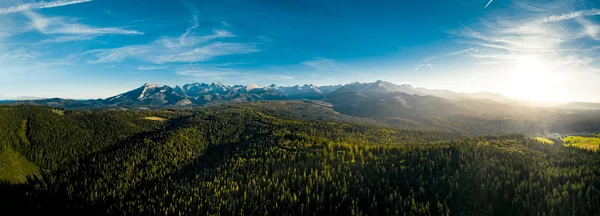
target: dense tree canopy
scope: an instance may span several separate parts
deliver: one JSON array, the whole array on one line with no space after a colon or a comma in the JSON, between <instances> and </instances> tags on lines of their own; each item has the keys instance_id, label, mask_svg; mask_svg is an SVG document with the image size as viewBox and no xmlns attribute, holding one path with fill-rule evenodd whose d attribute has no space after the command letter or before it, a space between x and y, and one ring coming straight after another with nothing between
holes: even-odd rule
<instances>
[{"instance_id":1,"label":"dense tree canopy","mask_svg":"<svg viewBox=\"0 0 600 216\"><path fill-rule=\"evenodd\" d=\"M206 215L465 215L598 215L600 203L600 153L555 144L551 145L520 135L488 135L472 136L440 130L409 130L390 127L375 121L349 117L313 107L278 103L274 104L253 104L223 105L194 109L146 111L68 111L30 106L0 106L0 149L11 148L41 168L42 174L30 178L25 184L15 185L4 183L0 187L3 206L28 211L53 211L103 214ZM168 119L164 121L147 120L149 116Z\"/></svg>"}]
</instances>

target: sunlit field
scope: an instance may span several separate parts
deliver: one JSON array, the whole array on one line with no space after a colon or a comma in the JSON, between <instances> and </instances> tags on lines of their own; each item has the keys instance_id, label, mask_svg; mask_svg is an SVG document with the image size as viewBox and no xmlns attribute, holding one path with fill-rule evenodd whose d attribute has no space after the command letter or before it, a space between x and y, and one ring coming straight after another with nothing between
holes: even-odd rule
<instances>
[{"instance_id":1,"label":"sunlit field","mask_svg":"<svg viewBox=\"0 0 600 216\"><path fill-rule=\"evenodd\" d=\"M584 149L593 150L598 150L600 146L600 137L591 137L573 136L569 136L563 139L564 145L568 146L572 146Z\"/></svg>"},{"instance_id":2,"label":"sunlit field","mask_svg":"<svg viewBox=\"0 0 600 216\"><path fill-rule=\"evenodd\" d=\"M159 121L161 122L166 120L166 119L158 117L146 117L143 119L148 120L155 121Z\"/></svg>"},{"instance_id":3,"label":"sunlit field","mask_svg":"<svg viewBox=\"0 0 600 216\"><path fill-rule=\"evenodd\" d=\"M11 183L24 183L28 176L34 175L38 175L39 169L34 163L30 162L24 157L18 153L9 148L4 150L0 155L0 181L7 181Z\"/></svg>"},{"instance_id":4,"label":"sunlit field","mask_svg":"<svg viewBox=\"0 0 600 216\"><path fill-rule=\"evenodd\" d=\"M554 141L550 140L551 139L540 137L535 137L534 139L542 143L549 144L554 144Z\"/></svg>"}]
</instances>

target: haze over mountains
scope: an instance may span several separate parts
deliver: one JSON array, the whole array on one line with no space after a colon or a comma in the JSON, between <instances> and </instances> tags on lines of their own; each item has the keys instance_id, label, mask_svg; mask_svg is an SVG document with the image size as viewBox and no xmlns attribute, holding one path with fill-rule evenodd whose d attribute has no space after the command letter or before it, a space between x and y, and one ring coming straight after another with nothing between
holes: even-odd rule
<instances>
[{"instance_id":1,"label":"haze over mountains","mask_svg":"<svg viewBox=\"0 0 600 216\"><path fill-rule=\"evenodd\" d=\"M417 88L407 84L399 85L383 81L377 81L370 83L362 83L356 82L344 85L317 86L310 84L291 86L278 86L274 84L269 86L262 86L254 84L246 85L236 85L230 86L215 82L209 84L205 83L195 83L172 87L166 85L162 86L157 84L146 83L140 87L124 93L101 100L91 100L85 101L93 104L99 102L107 106L130 106L165 105L177 106L194 104L199 105L217 102L234 102L268 100L283 100L306 99L320 100L325 99L329 94L353 91L361 93L380 93L401 92L412 95L419 95L424 96L429 95L453 100L474 99L488 99L500 102L507 102L512 100L499 94L484 92L470 94L464 93L458 93L447 90L433 90L422 88ZM20 100L31 100L30 103L42 103L54 101L60 101L56 98L52 99L24 98ZM67 99L59 99L62 101Z\"/></svg>"},{"instance_id":2,"label":"haze over mountains","mask_svg":"<svg viewBox=\"0 0 600 216\"><path fill-rule=\"evenodd\" d=\"M515 100L497 93L486 92L470 93L459 93L448 90L434 90L405 84L399 85L379 80L375 82L365 83L355 82L344 85L317 86L310 84L291 86L278 86L274 84L267 86L253 84L245 85L225 85L219 82L207 83L195 83L174 86L162 85L147 83L135 89L105 99L87 100L77 100L56 98L44 99L29 97L24 97L4 102L20 104L31 104L67 108L131 107L159 107L169 106L173 107L192 106L226 103L279 100L321 100L329 102L336 106L339 110L354 114L364 113L369 116L375 115L388 117L395 116L399 113L420 116L425 115L446 116L454 114L477 113L475 114L504 113L507 107L520 107L525 106L526 102ZM562 109L576 109L591 110L600 109L600 103L590 103L574 102L557 106Z\"/></svg>"}]
</instances>

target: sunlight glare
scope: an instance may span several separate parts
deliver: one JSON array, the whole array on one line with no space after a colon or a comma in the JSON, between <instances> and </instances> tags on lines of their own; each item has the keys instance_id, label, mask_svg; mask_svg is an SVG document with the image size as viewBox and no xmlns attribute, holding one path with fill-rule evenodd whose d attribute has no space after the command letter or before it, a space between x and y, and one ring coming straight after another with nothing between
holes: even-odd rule
<instances>
[{"instance_id":1,"label":"sunlight glare","mask_svg":"<svg viewBox=\"0 0 600 216\"><path fill-rule=\"evenodd\" d=\"M507 92L515 97L523 99L538 101L558 101L559 100L557 93L561 91L560 87L561 81L551 61L535 56L520 56L513 67L511 80L508 86Z\"/></svg>"}]
</instances>

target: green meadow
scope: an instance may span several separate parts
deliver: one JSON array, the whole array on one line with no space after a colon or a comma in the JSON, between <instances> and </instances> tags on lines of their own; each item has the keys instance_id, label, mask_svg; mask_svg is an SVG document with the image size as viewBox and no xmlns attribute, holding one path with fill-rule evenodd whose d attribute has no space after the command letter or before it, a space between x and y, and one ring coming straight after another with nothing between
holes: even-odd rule
<instances>
[{"instance_id":1,"label":"green meadow","mask_svg":"<svg viewBox=\"0 0 600 216\"><path fill-rule=\"evenodd\" d=\"M39 175L39 168L34 164L29 161L24 157L10 148L5 148L0 155L0 181L7 181L13 184L25 183L26 177L30 175Z\"/></svg>"},{"instance_id":2,"label":"green meadow","mask_svg":"<svg viewBox=\"0 0 600 216\"><path fill-rule=\"evenodd\" d=\"M551 140L547 138L541 137L535 137L534 139L542 143L549 144L554 144L554 141Z\"/></svg>"},{"instance_id":3,"label":"green meadow","mask_svg":"<svg viewBox=\"0 0 600 216\"><path fill-rule=\"evenodd\" d=\"M563 143L567 146L572 146L584 149L593 150L598 150L600 145L600 137L591 137L573 136L569 136L563 139Z\"/></svg>"}]
</instances>

